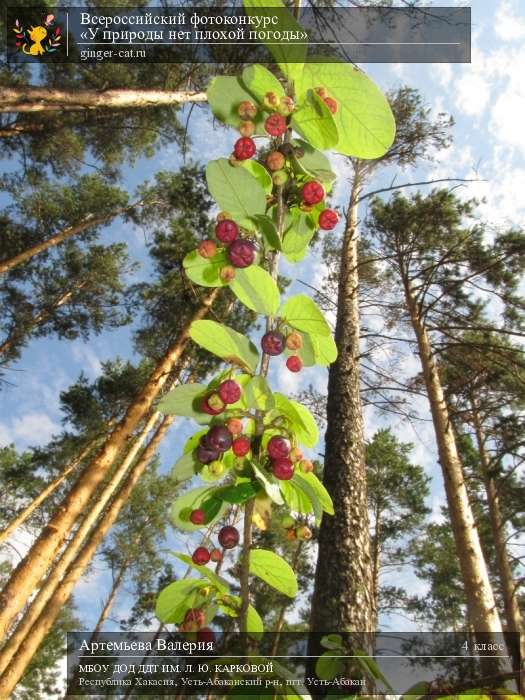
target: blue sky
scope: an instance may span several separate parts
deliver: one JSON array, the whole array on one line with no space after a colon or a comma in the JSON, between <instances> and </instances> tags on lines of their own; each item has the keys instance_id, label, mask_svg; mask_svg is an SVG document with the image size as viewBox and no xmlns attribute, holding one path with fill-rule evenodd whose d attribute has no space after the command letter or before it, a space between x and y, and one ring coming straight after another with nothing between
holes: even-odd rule
<instances>
[{"instance_id":1,"label":"blue sky","mask_svg":"<svg viewBox=\"0 0 525 700\"><path fill-rule=\"evenodd\" d=\"M520 224L525 206L525 130L523 126L525 109L525 13L521 0L501 0L489 3L478 1L473 4L473 49L471 65L430 64L372 65L365 67L369 75L385 90L405 84L418 89L435 112L446 111L455 117L454 144L433 163L414 172L385 172L370 185L372 189L388 184L395 175L397 182L446 177L480 178L484 180L461 190L462 196L476 196L483 200L479 212L484 219L496 225ZM0 445L14 443L18 449L45 444L52 435L60 431L59 393L75 381L82 370L92 379L100 372L100 363L117 355L133 358L130 340L131 328L126 328L92 338L88 341L60 342L50 339L32 340L10 376L13 385L2 391L0 418ZM425 420L411 424L366 411L366 432L369 437L381 425L390 424L400 438L414 443L413 460L423 465L433 480L430 505L437 518L444 499L432 428ZM235 138L234 134L223 129L213 130L207 107L195 109L189 126L193 143L192 158L206 160L227 154ZM76 588L75 597L86 625L93 623L98 614L97 599L103 600L110 579L98 562L91 572ZM124 185L132 192L137 184L152 176L159 169L175 169L181 164L177 148L167 148L150 159L142 159L132 168L125 168ZM117 220L101 234L101 241L108 243L119 240L127 240L132 259L144 260L144 233ZM326 383L326 370L309 370L297 375L274 370L271 375L274 387L293 392L312 383L322 390ZM192 425L178 420L161 447L162 469L168 469L175 462L186 437L191 434ZM306 262L292 268L284 264L284 273L321 284L323 272L317 253ZM336 204L345 205L348 171L341 158L333 158L340 177L335 194ZM394 573L397 585L405 583L413 593L424 589L409 571ZM403 366L407 377L418 371L418 363L408 356ZM427 402L419 400L416 407L423 419L428 418ZM13 541L22 551L29 542L22 532ZM402 620L388 619L383 623L391 629L406 625ZM129 600L124 596L117 601L117 611L126 607ZM291 293L305 290L297 284L291 287ZM461 2L448 2L453 6L469 4Z\"/></svg>"}]
</instances>

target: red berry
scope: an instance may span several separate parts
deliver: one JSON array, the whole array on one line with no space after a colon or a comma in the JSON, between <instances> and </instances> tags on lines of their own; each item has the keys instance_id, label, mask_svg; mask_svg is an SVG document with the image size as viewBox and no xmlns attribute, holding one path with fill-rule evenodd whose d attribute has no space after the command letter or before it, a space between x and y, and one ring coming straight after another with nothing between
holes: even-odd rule
<instances>
[{"instance_id":1,"label":"red berry","mask_svg":"<svg viewBox=\"0 0 525 700\"><path fill-rule=\"evenodd\" d=\"M203 609L191 608L186 612L184 619L184 623L196 623L200 628L205 622L205 613Z\"/></svg>"},{"instance_id":2,"label":"red berry","mask_svg":"<svg viewBox=\"0 0 525 700\"><path fill-rule=\"evenodd\" d=\"M269 135L274 137L278 137L282 135L287 131L287 127L286 120L281 114L274 113L267 118L265 122L265 129Z\"/></svg>"},{"instance_id":3,"label":"red berry","mask_svg":"<svg viewBox=\"0 0 525 700\"><path fill-rule=\"evenodd\" d=\"M199 244L198 248L198 252L201 257L206 258L212 258L216 253L217 247L214 241L210 240L204 240Z\"/></svg>"},{"instance_id":4,"label":"red berry","mask_svg":"<svg viewBox=\"0 0 525 700\"><path fill-rule=\"evenodd\" d=\"M319 227L324 230L331 230L338 224L339 218L337 212L331 209L326 209L321 212L319 219Z\"/></svg>"},{"instance_id":5,"label":"red berry","mask_svg":"<svg viewBox=\"0 0 525 700\"><path fill-rule=\"evenodd\" d=\"M208 563L210 559L210 554L208 550L204 547L200 546L194 552L192 556L192 560L194 564L199 565L204 565Z\"/></svg>"},{"instance_id":6,"label":"red berry","mask_svg":"<svg viewBox=\"0 0 525 700\"><path fill-rule=\"evenodd\" d=\"M216 425L209 430L205 437L205 444L213 450L220 452L224 452L230 448L232 443L232 434L225 425Z\"/></svg>"},{"instance_id":7,"label":"red berry","mask_svg":"<svg viewBox=\"0 0 525 700\"><path fill-rule=\"evenodd\" d=\"M225 526L219 531L218 538L219 542L224 549L231 549L236 546L239 542L240 536L238 531L235 527L231 526Z\"/></svg>"},{"instance_id":8,"label":"red berry","mask_svg":"<svg viewBox=\"0 0 525 700\"><path fill-rule=\"evenodd\" d=\"M332 114L335 114L338 110L338 104L336 100L330 97L326 97L322 98L324 102L329 109Z\"/></svg>"},{"instance_id":9,"label":"red berry","mask_svg":"<svg viewBox=\"0 0 525 700\"><path fill-rule=\"evenodd\" d=\"M286 366L290 371L295 373L300 372L303 367L303 362L299 356L293 355L288 358L286 362Z\"/></svg>"},{"instance_id":10,"label":"red berry","mask_svg":"<svg viewBox=\"0 0 525 700\"><path fill-rule=\"evenodd\" d=\"M242 390L240 386L236 381L232 380L226 380L219 385L218 393L220 397L224 402L226 404L231 404L235 403L239 400L241 396Z\"/></svg>"},{"instance_id":11,"label":"red berry","mask_svg":"<svg viewBox=\"0 0 525 700\"><path fill-rule=\"evenodd\" d=\"M293 463L289 459L285 458L281 458L273 461L272 464L272 470L275 477L280 480L289 480L292 478L294 471Z\"/></svg>"},{"instance_id":12,"label":"red berry","mask_svg":"<svg viewBox=\"0 0 525 700\"><path fill-rule=\"evenodd\" d=\"M232 449L234 454L239 457L243 457L249 452L251 447L251 443L250 439L245 436L241 436L233 440Z\"/></svg>"},{"instance_id":13,"label":"red berry","mask_svg":"<svg viewBox=\"0 0 525 700\"><path fill-rule=\"evenodd\" d=\"M273 436L269 441L267 445L267 451L271 459L287 458L290 452L290 442L285 438L281 436Z\"/></svg>"},{"instance_id":14,"label":"red berry","mask_svg":"<svg viewBox=\"0 0 525 700\"><path fill-rule=\"evenodd\" d=\"M324 188L320 182L316 181L311 181L306 183L303 187L302 192L302 198L304 202L308 205L313 205L317 204L323 200L325 196L325 192Z\"/></svg>"},{"instance_id":15,"label":"red berry","mask_svg":"<svg viewBox=\"0 0 525 700\"><path fill-rule=\"evenodd\" d=\"M197 641L200 642L210 643L214 643L216 638L215 632L208 627L203 627L197 631Z\"/></svg>"},{"instance_id":16,"label":"red berry","mask_svg":"<svg viewBox=\"0 0 525 700\"><path fill-rule=\"evenodd\" d=\"M193 524L198 525L204 524L205 520L205 512L201 509L194 509L196 510L192 510L190 516L190 520Z\"/></svg>"},{"instance_id":17,"label":"red berry","mask_svg":"<svg viewBox=\"0 0 525 700\"><path fill-rule=\"evenodd\" d=\"M267 355L274 356L280 355L283 351L285 346L285 338L283 334L277 331L270 331L264 335L261 340L261 346L263 350Z\"/></svg>"},{"instance_id":18,"label":"red berry","mask_svg":"<svg viewBox=\"0 0 525 700\"><path fill-rule=\"evenodd\" d=\"M211 561L216 562L218 562L222 560L222 553L220 549L216 548L214 548L210 553L210 557Z\"/></svg>"},{"instance_id":19,"label":"red berry","mask_svg":"<svg viewBox=\"0 0 525 700\"><path fill-rule=\"evenodd\" d=\"M233 221L229 219L225 219L218 222L215 228L215 234L218 240L227 245L231 244L237 237L239 232L238 225Z\"/></svg>"},{"instance_id":20,"label":"red berry","mask_svg":"<svg viewBox=\"0 0 525 700\"><path fill-rule=\"evenodd\" d=\"M234 155L237 160L245 160L251 158L256 152L256 146L254 141L249 137L241 137L235 142L234 147Z\"/></svg>"},{"instance_id":21,"label":"red berry","mask_svg":"<svg viewBox=\"0 0 525 700\"><path fill-rule=\"evenodd\" d=\"M249 266L254 262L256 253L255 245L251 241L244 239L236 239L228 249L228 257L233 266L237 268L245 268Z\"/></svg>"}]
</instances>

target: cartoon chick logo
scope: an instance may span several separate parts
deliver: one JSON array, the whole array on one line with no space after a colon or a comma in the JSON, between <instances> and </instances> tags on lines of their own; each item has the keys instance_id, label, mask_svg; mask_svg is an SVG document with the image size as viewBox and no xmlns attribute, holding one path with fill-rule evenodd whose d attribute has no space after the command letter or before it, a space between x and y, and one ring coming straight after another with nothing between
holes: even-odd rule
<instances>
[{"instance_id":1,"label":"cartoon chick logo","mask_svg":"<svg viewBox=\"0 0 525 700\"><path fill-rule=\"evenodd\" d=\"M47 53L55 52L61 44L62 35L60 27L54 23L54 15L50 14L45 17L43 25L31 26L28 30L24 28L17 18L13 30L16 36L16 46L26 54L34 57L38 57Z\"/></svg>"}]
</instances>

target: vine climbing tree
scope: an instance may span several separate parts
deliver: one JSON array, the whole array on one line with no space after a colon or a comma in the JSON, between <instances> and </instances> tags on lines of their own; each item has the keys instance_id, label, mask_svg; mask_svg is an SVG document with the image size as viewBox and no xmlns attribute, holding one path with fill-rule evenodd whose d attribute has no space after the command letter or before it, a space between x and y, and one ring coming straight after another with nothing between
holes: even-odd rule
<instances>
[{"instance_id":1,"label":"vine climbing tree","mask_svg":"<svg viewBox=\"0 0 525 700\"><path fill-rule=\"evenodd\" d=\"M181 553L176 556L192 569L192 576L170 583L158 596L156 612L162 623L177 625L180 631L195 632L202 641L214 637L210 625L218 611L237 619L239 632L263 633L263 620L250 602L250 580L253 575L292 599L297 593L296 577L290 564L273 551L252 546L252 528L260 525L260 513L281 505L290 511L283 522L283 534L307 540L323 515L335 517L332 500L303 450L315 448L319 440L317 424L307 407L271 387L282 372L297 372L317 366L326 367L337 358L337 349L329 324L314 301L306 294L292 294L282 301L279 283L279 261L283 256L290 264L305 260L315 233L335 229L340 215L326 204L337 180L325 150L361 158L379 158L392 144L396 127L386 98L364 74L346 63L322 63L288 62L277 46L275 54L279 69L272 72L259 64L246 67L240 77L217 76L208 87L208 101L215 117L239 132L230 156L208 162L206 169L207 188L219 207L214 238L205 239L184 258L185 273L193 283L207 287L228 287L241 303L264 318L264 331L257 343L216 320L195 321L188 332L193 342L222 359L227 367L207 384L194 383L178 387L164 396L158 407L161 412L192 418L200 427L189 439L173 471L179 480L199 479L205 483L184 493L171 507L174 525L190 534L203 530L203 539L191 556ZM235 588L209 568L209 563L220 563L227 550L239 550L238 562L231 570L239 577Z\"/></svg>"}]
</instances>

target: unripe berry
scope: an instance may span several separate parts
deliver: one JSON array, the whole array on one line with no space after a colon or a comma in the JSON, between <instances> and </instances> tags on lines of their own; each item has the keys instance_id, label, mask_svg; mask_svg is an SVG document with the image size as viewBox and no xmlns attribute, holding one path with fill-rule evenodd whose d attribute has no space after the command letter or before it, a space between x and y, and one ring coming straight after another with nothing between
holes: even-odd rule
<instances>
[{"instance_id":1,"label":"unripe berry","mask_svg":"<svg viewBox=\"0 0 525 700\"><path fill-rule=\"evenodd\" d=\"M295 104L293 98L289 96L285 96L281 98L278 108L278 112L282 115L286 117L292 114L295 108Z\"/></svg>"},{"instance_id":2,"label":"unripe berry","mask_svg":"<svg viewBox=\"0 0 525 700\"><path fill-rule=\"evenodd\" d=\"M244 457L250 451L251 447L251 442L249 438L245 436L239 436L233 440L232 446L232 450L235 455L239 457Z\"/></svg>"},{"instance_id":3,"label":"unripe berry","mask_svg":"<svg viewBox=\"0 0 525 700\"><path fill-rule=\"evenodd\" d=\"M297 446L290 451L289 457L294 463L299 462L303 459L303 453Z\"/></svg>"},{"instance_id":4,"label":"unripe berry","mask_svg":"<svg viewBox=\"0 0 525 700\"><path fill-rule=\"evenodd\" d=\"M205 613L203 609L191 608L187 610L184 619L184 623L196 623L200 628L205 622Z\"/></svg>"},{"instance_id":5,"label":"unripe berry","mask_svg":"<svg viewBox=\"0 0 525 700\"><path fill-rule=\"evenodd\" d=\"M219 531L218 538L219 542L224 549L231 549L236 546L239 542L240 536L238 531L235 527L231 526L225 526Z\"/></svg>"},{"instance_id":6,"label":"unripe berry","mask_svg":"<svg viewBox=\"0 0 525 700\"><path fill-rule=\"evenodd\" d=\"M217 223L215 230L215 234L218 240L227 245L230 245L238 236L239 228L236 222L232 220L228 219L223 219Z\"/></svg>"},{"instance_id":7,"label":"unripe berry","mask_svg":"<svg viewBox=\"0 0 525 700\"><path fill-rule=\"evenodd\" d=\"M288 173L284 170L279 170L274 172L272 176L272 181L275 186L282 186L288 182L289 178Z\"/></svg>"},{"instance_id":8,"label":"unripe berry","mask_svg":"<svg viewBox=\"0 0 525 700\"><path fill-rule=\"evenodd\" d=\"M205 520L205 512L201 509L196 509L191 511L190 516L190 520L193 524L197 525L201 525L204 524Z\"/></svg>"},{"instance_id":9,"label":"unripe berry","mask_svg":"<svg viewBox=\"0 0 525 700\"><path fill-rule=\"evenodd\" d=\"M287 529L286 536L289 541L296 541L297 538L296 533L294 528Z\"/></svg>"},{"instance_id":10,"label":"unripe berry","mask_svg":"<svg viewBox=\"0 0 525 700\"><path fill-rule=\"evenodd\" d=\"M246 137L241 137L235 142L234 147L234 156L238 161L246 160L252 157L256 152L256 147L255 143L252 138Z\"/></svg>"},{"instance_id":11,"label":"unripe berry","mask_svg":"<svg viewBox=\"0 0 525 700\"><path fill-rule=\"evenodd\" d=\"M213 548L210 553L210 557L211 561L216 562L218 562L222 560L222 553L220 549L216 548Z\"/></svg>"},{"instance_id":12,"label":"unripe berry","mask_svg":"<svg viewBox=\"0 0 525 700\"><path fill-rule=\"evenodd\" d=\"M290 451L290 444L289 440L284 437L280 436L274 436L268 441L267 448L267 452L271 459L288 458Z\"/></svg>"},{"instance_id":13,"label":"unripe berry","mask_svg":"<svg viewBox=\"0 0 525 700\"><path fill-rule=\"evenodd\" d=\"M198 247L198 252L201 257L206 258L212 258L216 253L217 247L214 241L210 240L202 240Z\"/></svg>"},{"instance_id":14,"label":"unripe berry","mask_svg":"<svg viewBox=\"0 0 525 700\"><path fill-rule=\"evenodd\" d=\"M314 466L311 460L307 459L301 459L298 464L300 470L304 473L310 473L314 471Z\"/></svg>"},{"instance_id":15,"label":"unripe berry","mask_svg":"<svg viewBox=\"0 0 525 700\"><path fill-rule=\"evenodd\" d=\"M286 367L292 372L297 373L301 371L303 367L303 362L300 357L296 355L291 355L286 361Z\"/></svg>"},{"instance_id":16,"label":"unripe berry","mask_svg":"<svg viewBox=\"0 0 525 700\"><path fill-rule=\"evenodd\" d=\"M329 109L332 114L336 114L338 110L338 102L334 99L330 97L324 97L323 100L326 105Z\"/></svg>"},{"instance_id":17,"label":"unripe berry","mask_svg":"<svg viewBox=\"0 0 525 700\"><path fill-rule=\"evenodd\" d=\"M266 108L271 110L275 109L279 106L280 102L279 96L274 92L270 91L265 94L263 100L263 104Z\"/></svg>"},{"instance_id":18,"label":"unripe berry","mask_svg":"<svg viewBox=\"0 0 525 700\"><path fill-rule=\"evenodd\" d=\"M219 385L218 393L220 397L225 404L231 404L235 403L239 400L241 396L242 390L240 386L236 381L232 380L226 380Z\"/></svg>"},{"instance_id":19,"label":"unripe berry","mask_svg":"<svg viewBox=\"0 0 525 700\"><path fill-rule=\"evenodd\" d=\"M287 529L292 527L295 525L295 521L293 517L289 515L286 516L285 515L281 521L281 525L285 528Z\"/></svg>"},{"instance_id":20,"label":"unripe berry","mask_svg":"<svg viewBox=\"0 0 525 700\"><path fill-rule=\"evenodd\" d=\"M241 119L251 120L256 116L257 112L257 108L255 104L249 100L245 100L240 103L238 107L238 113Z\"/></svg>"},{"instance_id":21,"label":"unripe berry","mask_svg":"<svg viewBox=\"0 0 525 700\"><path fill-rule=\"evenodd\" d=\"M304 525L302 525L296 529L296 535L298 539L307 541L311 539L312 537L312 532L308 526Z\"/></svg>"},{"instance_id":22,"label":"unripe berry","mask_svg":"<svg viewBox=\"0 0 525 700\"><path fill-rule=\"evenodd\" d=\"M256 255L256 250L255 246L251 241L244 239L236 239L227 250L228 257L233 266L237 268L245 268L250 266L254 262Z\"/></svg>"},{"instance_id":23,"label":"unripe berry","mask_svg":"<svg viewBox=\"0 0 525 700\"><path fill-rule=\"evenodd\" d=\"M272 465L272 471L275 477L280 480L290 480L292 477L294 472L294 468L292 463L290 459L284 458L273 460Z\"/></svg>"},{"instance_id":24,"label":"unripe berry","mask_svg":"<svg viewBox=\"0 0 525 700\"><path fill-rule=\"evenodd\" d=\"M192 560L194 564L199 565L204 565L208 563L210 559L210 554L208 550L204 547L200 545L194 552L192 556Z\"/></svg>"},{"instance_id":25,"label":"unripe berry","mask_svg":"<svg viewBox=\"0 0 525 700\"><path fill-rule=\"evenodd\" d=\"M216 425L209 430L205 437L206 443L212 450L216 450L220 452L224 452L230 448L232 443L232 435L225 425Z\"/></svg>"},{"instance_id":26,"label":"unripe berry","mask_svg":"<svg viewBox=\"0 0 525 700\"><path fill-rule=\"evenodd\" d=\"M209 395L207 401L209 406L213 411L222 412L225 408L225 404L221 398L218 393L214 392Z\"/></svg>"},{"instance_id":27,"label":"unripe berry","mask_svg":"<svg viewBox=\"0 0 525 700\"><path fill-rule=\"evenodd\" d=\"M252 137L255 132L256 128L254 122L250 121L242 121L239 127L240 134L244 137Z\"/></svg>"},{"instance_id":28,"label":"unripe berry","mask_svg":"<svg viewBox=\"0 0 525 700\"><path fill-rule=\"evenodd\" d=\"M217 216L216 218L217 222L223 221L223 220L227 219L231 219L231 215L229 212L221 211Z\"/></svg>"},{"instance_id":29,"label":"unripe berry","mask_svg":"<svg viewBox=\"0 0 525 700\"><path fill-rule=\"evenodd\" d=\"M243 428L243 424L241 420L236 418L230 418L226 423L228 430L234 435L238 435L242 432Z\"/></svg>"},{"instance_id":30,"label":"unripe berry","mask_svg":"<svg viewBox=\"0 0 525 700\"><path fill-rule=\"evenodd\" d=\"M267 118L265 122L265 129L268 134L273 137L278 137L284 134L287 130L287 126L285 118L281 114L274 113Z\"/></svg>"},{"instance_id":31,"label":"unripe berry","mask_svg":"<svg viewBox=\"0 0 525 700\"><path fill-rule=\"evenodd\" d=\"M218 476L222 475L225 469L224 463L219 460L213 460L208 466L209 473L213 476Z\"/></svg>"},{"instance_id":32,"label":"unripe berry","mask_svg":"<svg viewBox=\"0 0 525 700\"><path fill-rule=\"evenodd\" d=\"M226 265L220 270L219 277L223 282L228 283L235 279L236 273L235 268L231 265Z\"/></svg>"},{"instance_id":33,"label":"unripe berry","mask_svg":"<svg viewBox=\"0 0 525 700\"><path fill-rule=\"evenodd\" d=\"M286 336L286 347L291 350L297 350L301 349L303 344L303 340L301 334L295 331L293 331Z\"/></svg>"},{"instance_id":34,"label":"unripe berry","mask_svg":"<svg viewBox=\"0 0 525 700\"><path fill-rule=\"evenodd\" d=\"M306 183L303 187L302 192L302 198L304 202L308 205L314 205L319 203L323 200L325 196L325 192L324 188L320 182L316 181L311 181Z\"/></svg>"},{"instance_id":35,"label":"unripe berry","mask_svg":"<svg viewBox=\"0 0 525 700\"><path fill-rule=\"evenodd\" d=\"M284 167L285 163L285 156L279 151L273 151L266 157L266 164L269 170L276 171L280 170Z\"/></svg>"},{"instance_id":36,"label":"unripe berry","mask_svg":"<svg viewBox=\"0 0 525 700\"><path fill-rule=\"evenodd\" d=\"M214 409L209 405L208 401L208 397L206 397L203 401L201 405L201 407L202 411L209 415L217 415L221 413L223 409L219 410Z\"/></svg>"},{"instance_id":37,"label":"unripe berry","mask_svg":"<svg viewBox=\"0 0 525 700\"><path fill-rule=\"evenodd\" d=\"M316 94L323 99L328 96L328 92L326 88L324 87L316 87L315 90Z\"/></svg>"},{"instance_id":38,"label":"unripe berry","mask_svg":"<svg viewBox=\"0 0 525 700\"><path fill-rule=\"evenodd\" d=\"M326 209L321 212L319 219L319 227L324 230L331 230L337 225L339 218L337 212L331 209Z\"/></svg>"},{"instance_id":39,"label":"unripe berry","mask_svg":"<svg viewBox=\"0 0 525 700\"><path fill-rule=\"evenodd\" d=\"M203 627L197 631L197 642L213 643L215 642L216 636L214 631L208 627Z\"/></svg>"},{"instance_id":40,"label":"unripe berry","mask_svg":"<svg viewBox=\"0 0 525 700\"><path fill-rule=\"evenodd\" d=\"M285 339L282 333L275 331L269 331L261 338L261 347L266 354L272 356L278 356L283 352L285 344Z\"/></svg>"}]
</instances>

